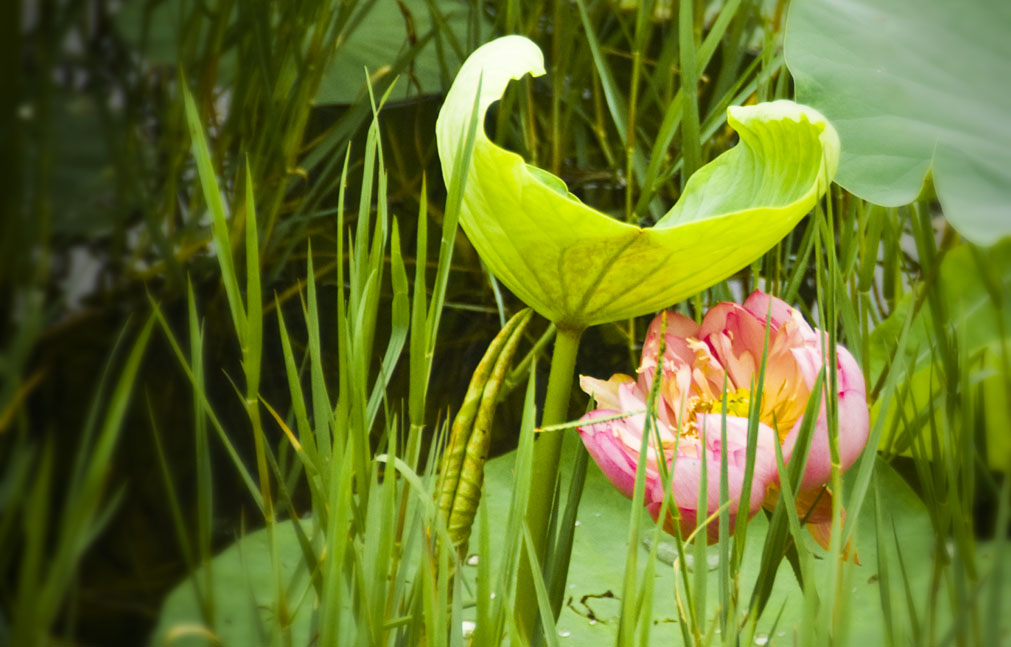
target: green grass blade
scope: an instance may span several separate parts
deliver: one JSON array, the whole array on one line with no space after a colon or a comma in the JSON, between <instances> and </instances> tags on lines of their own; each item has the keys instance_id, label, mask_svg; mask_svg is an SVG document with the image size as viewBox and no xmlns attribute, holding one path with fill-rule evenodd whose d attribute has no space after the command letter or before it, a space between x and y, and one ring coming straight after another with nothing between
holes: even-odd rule
<instances>
[{"instance_id":1,"label":"green grass blade","mask_svg":"<svg viewBox=\"0 0 1011 647\"><path fill-rule=\"evenodd\" d=\"M198 175L206 203L212 215L212 231L216 254L220 267L230 311L240 344L245 346L246 328L246 314L243 306L233 259L231 239L229 234L227 220L227 208L223 200L195 102L184 79L180 81L185 108L186 118L197 168Z\"/></svg>"}]
</instances>

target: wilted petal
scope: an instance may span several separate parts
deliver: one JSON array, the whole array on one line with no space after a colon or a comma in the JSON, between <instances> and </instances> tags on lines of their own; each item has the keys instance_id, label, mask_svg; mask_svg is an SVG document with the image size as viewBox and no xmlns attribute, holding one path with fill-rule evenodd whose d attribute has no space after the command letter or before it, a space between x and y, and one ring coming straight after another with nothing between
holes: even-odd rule
<instances>
[{"instance_id":1,"label":"wilted petal","mask_svg":"<svg viewBox=\"0 0 1011 647\"><path fill-rule=\"evenodd\" d=\"M825 485L809 489L801 489L797 494L795 501L798 518L805 523L823 523L832 519L832 494Z\"/></svg>"},{"instance_id":2,"label":"wilted petal","mask_svg":"<svg viewBox=\"0 0 1011 647\"><path fill-rule=\"evenodd\" d=\"M831 541L833 497L831 491L826 487L820 487L799 492L795 502L798 518L805 523L811 535L822 548L829 550ZM859 566L860 562L858 555L852 551L852 538L843 549L843 559L852 559ZM840 522L845 524L846 514L845 509L840 509Z\"/></svg>"}]
</instances>

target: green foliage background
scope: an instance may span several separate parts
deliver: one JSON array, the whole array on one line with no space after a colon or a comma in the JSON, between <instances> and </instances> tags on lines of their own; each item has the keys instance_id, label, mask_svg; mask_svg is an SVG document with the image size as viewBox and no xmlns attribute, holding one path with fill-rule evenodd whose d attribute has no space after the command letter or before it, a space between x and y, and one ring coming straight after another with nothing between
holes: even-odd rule
<instances>
[{"instance_id":1,"label":"green foliage background","mask_svg":"<svg viewBox=\"0 0 1011 647\"><path fill-rule=\"evenodd\" d=\"M495 282L457 227L452 178L441 178L433 133L441 98L466 54L496 35L519 32L541 44L549 75L513 84L486 124L494 140L563 178L579 198L620 219L649 225L675 202L690 174L734 143L725 107L795 95L783 55L787 2L519 2L275 0L73 0L61 3L2 3L0 58L9 74L0 101L0 491L0 644L141 644L177 616L208 627L172 636L171 645L227 635L221 599L260 611L255 642L297 644L318 633L344 644L460 644L459 623L476 618L475 644L495 644L509 628L510 569L484 555L515 555L524 537L507 519L524 495L523 478L553 329L532 321L497 415L487 492L471 547L482 558L454 579L453 554L424 540L439 530L423 495L434 490L437 441L488 341L520 304ZM981 249L962 240L929 190L909 205L878 207L836 186L814 213L759 262L675 308L691 316L760 287L796 304L852 350L867 374L877 457L870 450L846 482L862 566L833 570L803 545L793 564L761 553L777 517L756 519L733 580L726 562L711 574L655 580L665 561L626 538L655 532L588 467L569 580L584 594L612 590L606 623L582 624L579 596L569 597L547 642L602 633L625 645L657 639L723 644L728 601L743 613L756 580L773 587L764 616L742 632L768 633L774 644L863 641L863 605L882 614L873 634L892 644L999 644L1008 640L1007 554L1011 364L1006 306L1011 283L1006 240ZM580 372L601 377L635 366L646 321L635 320L588 330L577 363ZM688 597L693 623L673 623L676 592ZM579 461L562 479L563 501L574 501ZM569 417L578 417L587 403L574 393ZM795 574L810 566L815 578L799 588ZM653 604L633 605L633 589Z\"/></svg>"}]
</instances>

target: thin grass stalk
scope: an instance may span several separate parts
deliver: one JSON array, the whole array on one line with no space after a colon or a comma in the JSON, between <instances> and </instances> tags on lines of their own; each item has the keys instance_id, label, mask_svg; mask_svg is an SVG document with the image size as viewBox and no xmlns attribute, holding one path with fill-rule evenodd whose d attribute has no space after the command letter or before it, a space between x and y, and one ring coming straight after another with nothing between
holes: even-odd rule
<instances>
[{"instance_id":1,"label":"thin grass stalk","mask_svg":"<svg viewBox=\"0 0 1011 647\"><path fill-rule=\"evenodd\" d=\"M809 584L804 590L805 596L809 595L814 589L812 585L815 581L812 570L811 557L804 544L802 524L797 511L797 502L794 487L796 482L792 480L792 475L787 469L780 443L774 443L777 467L780 477L780 495L784 512L794 546L798 553L798 561L802 575L802 580Z\"/></svg>"},{"instance_id":2,"label":"thin grass stalk","mask_svg":"<svg viewBox=\"0 0 1011 647\"><path fill-rule=\"evenodd\" d=\"M772 513L766 538L763 547L759 570L749 606L749 614L757 620L764 610L769 598L779 565L788 548L788 521L785 501L781 497ZM788 481L793 489L798 489L807 461L811 438L813 434L821 404L825 381L824 366L812 386L791 457L788 473Z\"/></svg>"},{"instance_id":3,"label":"thin grass stalk","mask_svg":"<svg viewBox=\"0 0 1011 647\"><path fill-rule=\"evenodd\" d=\"M37 463L37 471L23 511L24 554L15 572L17 594L8 634L13 644L35 645L50 642L56 622L70 594L81 562L86 551L107 523L123 492L106 497L106 467L111 461L130 402L130 398L155 320L151 315L140 330L123 364L115 385L108 397L94 400L87 425L96 424L94 435L86 428L82 435L87 442L82 444L59 509L52 509L51 499L53 472L53 444L46 442ZM104 392L104 378L97 392ZM104 410L99 418L100 402Z\"/></svg>"},{"instance_id":4,"label":"thin grass stalk","mask_svg":"<svg viewBox=\"0 0 1011 647\"><path fill-rule=\"evenodd\" d=\"M894 356L893 368L884 383L881 399L882 406L869 431L867 446L870 450L864 452L851 469L855 469L856 475L852 482L845 505L848 510L857 511L862 507L873 474L877 448L892 406L897 404L899 412L904 412L905 408L901 398L896 399L896 392L900 385L906 370L906 346L913 319L913 310L910 309L897 340ZM843 528L842 540L848 542L853 535L855 528L856 512L848 514Z\"/></svg>"},{"instance_id":5,"label":"thin grass stalk","mask_svg":"<svg viewBox=\"0 0 1011 647\"><path fill-rule=\"evenodd\" d=\"M701 166L702 161L698 101L698 80L696 52L695 1L683 1L679 3L678 24L678 35L681 91L682 89L681 148L683 164L681 179L682 191L691 175Z\"/></svg>"},{"instance_id":6,"label":"thin grass stalk","mask_svg":"<svg viewBox=\"0 0 1011 647\"><path fill-rule=\"evenodd\" d=\"M203 362L203 330L199 322L192 283L187 281L187 296L190 348L190 364L192 368L194 381L194 395L193 399L194 421L195 461L197 466L196 495L197 514L196 529L197 554L201 565L208 565L212 557L212 533L214 512L212 468L207 431L207 418L203 400L197 393L205 393L205 386ZM208 568L202 587L204 595L204 605L203 612L208 623L213 626L215 618L213 576Z\"/></svg>"},{"instance_id":7,"label":"thin grass stalk","mask_svg":"<svg viewBox=\"0 0 1011 647\"><path fill-rule=\"evenodd\" d=\"M708 485L710 476L708 472L708 462L703 455L703 460L700 460L700 474L698 490L695 537L693 544L692 562L694 578L690 601L693 607L693 615L695 622L694 630L700 642L707 615L708 579L708 532L704 525L706 521L705 517L708 513ZM699 443L702 448L707 447L707 429L702 428L699 435Z\"/></svg>"},{"instance_id":8,"label":"thin grass stalk","mask_svg":"<svg viewBox=\"0 0 1011 647\"><path fill-rule=\"evenodd\" d=\"M330 490L328 494L328 507L331 513L325 533L326 541L326 557L323 561L323 593L320 600L319 621L319 638L321 644L342 644L344 634L352 635L356 627L346 628L343 617L345 584L343 575L347 557L347 552L349 538L347 530L351 522L353 479L352 457L350 452L342 452L334 457L341 462L335 465L335 478L330 478Z\"/></svg>"},{"instance_id":9,"label":"thin grass stalk","mask_svg":"<svg viewBox=\"0 0 1011 647\"><path fill-rule=\"evenodd\" d=\"M336 279L339 287L336 296L337 324L338 378L338 395L334 404L333 417L332 455L335 459L344 453L346 448L346 433L349 415L349 404L347 395L351 389L350 378L350 341L347 329L348 311L345 290L345 240L344 221L345 195L347 184L347 174L350 163L350 145L346 150L339 185L336 219L337 241L336 255L338 260ZM314 287L310 287L309 295L315 295ZM308 285L313 286L314 281L310 280Z\"/></svg>"},{"instance_id":10,"label":"thin grass stalk","mask_svg":"<svg viewBox=\"0 0 1011 647\"><path fill-rule=\"evenodd\" d=\"M819 615L818 627L825 631L825 639L834 635L837 628L837 601L841 564L838 559L840 553L838 541L840 529L841 501L841 474L839 466L837 405L838 400L835 321L835 237L832 231L832 216L817 206L815 216L820 235L815 241L816 288L819 295L818 310L822 329L827 331L828 340L820 339L820 352L827 370L823 393L826 414L831 466L830 482L833 490L832 532L830 540L828 563L832 565L828 570L827 580L822 588L818 603ZM831 210L831 198L826 201Z\"/></svg>"},{"instance_id":11,"label":"thin grass stalk","mask_svg":"<svg viewBox=\"0 0 1011 647\"><path fill-rule=\"evenodd\" d=\"M880 599L888 644L893 646L905 644L905 627L899 624L899 617L893 607L892 599L893 595L892 589L891 560L887 552L887 544L884 538L884 517L882 513L883 504L876 476L872 484L873 494L872 501L875 519L875 541L877 552L877 562Z\"/></svg>"},{"instance_id":12,"label":"thin grass stalk","mask_svg":"<svg viewBox=\"0 0 1011 647\"><path fill-rule=\"evenodd\" d=\"M731 576L730 571L731 559L729 509L730 500L729 489L729 474L728 458L725 451L721 451L720 458L720 502L718 524L718 544L719 564L718 578L719 600L719 625L725 628L731 609ZM722 409L720 434L721 448L727 447L727 379L725 374L722 396ZM749 501L741 496L740 502Z\"/></svg>"},{"instance_id":13,"label":"thin grass stalk","mask_svg":"<svg viewBox=\"0 0 1011 647\"><path fill-rule=\"evenodd\" d=\"M589 454L580 442L577 447L575 460L572 467L565 509L560 521L558 534L550 562L551 570L547 572L547 580L549 587L549 596L553 617L557 618L560 613L565 594L565 582L569 571L576 519L585 481L589 459Z\"/></svg>"},{"instance_id":14,"label":"thin grass stalk","mask_svg":"<svg viewBox=\"0 0 1011 647\"><path fill-rule=\"evenodd\" d=\"M41 457L37 462L37 471L24 508L23 532L26 549L19 566L18 579L18 601L14 607L13 626L9 628L12 644L39 644L43 642L56 615L56 610L44 606L44 588L46 584L44 569L44 552L51 514L49 505L53 465L53 444L48 442L41 452Z\"/></svg>"},{"instance_id":15,"label":"thin grass stalk","mask_svg":"<svg viewBox=\"0 0 1011 647\"><path fill-rule=\"evenodd\" d=\"M654 542L659 535L666 522L668 513L672 517L671 522L674 532L676 554L674 587L672 592L675 600L683 641L687 644L697 644L701 639L700 629L701 621L695 614L694 592L689 580L685 545L693 537L683 538L681 528L681 512L673 498L673 476L676 471L682 428L679 424L672 454L671 464L668 468L665 461L660 461L659 465L660 477L664 486L664 499L661 505L655 529ZM678 420L684 420L687 400L682 398ZM653 429L656 446L661 447L662 443L657 429L654 424ZM657 380L653 388L660 388ZM661 334L661 341L666 338ZM682 600L682 592L686 599Z\"/></svg>"},{"instance_id":16,"label":"thin grass stalk","mask_svg":"<svg viewBox=\"0 0 1011 647\"><path fill-rule=\"evenodd\" d=\"M0 476L0 491L7 493L31 492L33 469L37 467L38 449L19 438L5 454L3 464L4 469ZM26 526L21 517L28 508L24 505L28 497L12 497L8 499L5 495L3 502L4 515L0 515L0 545L6 549L0 556L0 567L13 574L14 555L19 533L25 532Z\"/></svg>"},{"instance_id":17,"label":"thin grass stalk","mask_svg":"<svg viewBox=\"0 0 1011 647\"><path fill-rule=\"evenodd\" d=\"M610 68L604 58L596 32L585 5L585 0L577 0L577 5L597 75L595 79L599 81L608 110L614 125L621 136L628 132L628 109L621 92L619 90Z\"/></svg>"},{"instance_id":18,"label":"thin grass stalk","mask_svg":"<svg viewBox=\"0 0 1011 647\"><path fill-rule=\"evenodd\" d=\"M326 525L327 510L324 504L326 500L325 492L328 484L329 473L319 453L316 434L309 419L305 401L306 399L301 383L301 373L295 364L295 358L282 309L278 307L277 312L279 335L295 420L295 424L298 434L297 439L289 430L286 434L295 450L297 456L302 462L313 503L314 510L318 510L321 517L321 524ZM280 416L275 415L275 419L281 424ZM311 276L311 253L309 263ZM287 429L286 424L281 430Z\"/></svg>"},{"instance_id":19,"label":"thin grass stalk","mask_svg":"<svg viewBox=\"0 0 1011 647\"><path fill-rule=\"evenodd\" d=\"M988 644L995 644L999 641L1000 627L1002 617L1001 602L1004 598L1007 578L1008 548L1007 542L1003 540L1011 518L1011 476L1005 473L1002 477L1000 484L993 483L990 490L997 496L997 511L995 525L994 555L991 570L989 587L981 630L982 640ZM1006 302L1001 288L1002 280L991 264L987 263L980 249L970 246L973 260L993 305L996 326L999 333L999 377L1003 385L1003 393L1011 393L1011 349L1005 312ZM1011 416L1011 397L1003 399L1004 410ZM976 408L986 421L985 400ZM972 460L972 456L967 456L966 460Z\"/></svg>"},{"instance_id":20,"label":"thin grass stalk","mask_svg":"<svg viewBox=\"0 0 1011 647\"><path fill-rule=\"evenodd\" d=\"M521 531L530 499L536 414L535 396L536 388L536 362L532 362L530 366L521 424L519 442L516 452L516 478L511 498L501 553L504 557L500 565L496 583L498 595L491 609L491 620L487 629L477 627L477 636L492 642L486 644L499 644L502 634L508 629L513 636L519 636L520 629L515 613L519 588L519 573L526 561L523 555Z\"/></svg>"},{"instance_id":21,"label":"thin grass stalk","mask_svg":"<svg viewBox=\"0 0 1011 647\"><path fill-rule=\"evenodd\" d=\"M232 244L227 223L227 211L213 167L201 123L194 100L188 89L185 79L181 79L186 117L200 184L207 207L211 212L213 239L216 246L216 255L220 268L229 308L240 346L245 346L246 330L246 315L242 302L232 255Z\"/></svg>"},{"instance_id":22,"label":"thin grass stalk","mask_svg":"<svg viewBox=\"0 0 1011 647\"><path fill-rule=\"evenodd\" d=\"M740 501L750 501L752 482L753 477L762 403L764 396L765 375L767 366L771 329L771 302L766 317L763 339L763 351L759 366L758 379L751 385L748 427L748 435L744 475L740 497ZM747 538L748 515L738 515L734 528L735 544L735 555L731 570L735 575L740 566Z\"/></svg>"},{"instance_id":23,"label":"thin grass stalk","mask_svg":"<svg viewBox=\"0 0 1011 647\"><path fill-rule=\"evenodd\" d=\"M264 510L276 589L276 609L280 622L282 644L289 645L291 640L289 616L284 579L281 570L281 562L277 540L273 495L270 478L270 466L277 461L269 448L260 413L259 386L260 382L263 338L263 316L259 253L258 228L252 178L248 163L245 167L245 191L243 209L245 223L246 297L245 342L242 349L242 364L246 382L245 405L254 436L254 446L261 488L264 493Z\"/></svg>"},{"instance_id":24,"label":"thin grass stalk","mask_svg":"<svg viewBox=\"0 0 1011 647\"><path fill-rule=\"evenodd\" d=\"M416 343L412 336L410 361L412 374L410 404L412 425L423 424L426 397L424 392L430 376L438 332L444 304L466 181L479 122L478 116L480 85L474 103L466 137L461 142L457 157L457 162L447 183L447 196L441 231L439 253L431 298L427 307L423 307L425 279L423 262L416 265L413 323L415 332L420 338ZM424 197L419 214L418 253L427 255L427 236L426 205ZM420 335L422 317L425 321L424 334Z\"/></svg>"},{"instance_id":25,"label":"thin grass stalk","mask_svg":"<svg viewBox=\"0 0 1011 647\"><path fill-rule=\"evenodd\" d=\"M623 581L621 612L618 629L618 645L634 644L635 632L638 622L638 609L633 608L629 601L635 600L638 586L639 516L640 510L634 504L630 509L626 544L627 548ZM646 401L646 415L636 468L635 483L631 500L635 502L643 501L645 491L646 469L652 439L650 434L659 435L656 428L657 412L657 400L662 380L662 371L658 370ZM666 314L662 314L656 362L660 366L666 344ZM655 447L659 459L657 464L665 464L662 447L657 436Z\"/></svg>"},{"instance_id":26,"label":"thin grass stalk","mask_svg":"<svg viewBox=\"0 0 1011 647\"><path fill-rule=\"evenodd\" d=\"M307 425L307 430L311 429L308 439L315 444L320 462L317 468L321 476L321 487L325 492L328 488L328 482L331 477L327 467L344 452L344 437L338 437L335 410L328 392L323 369L323 355L314 263L311 244L307 247L305 304L303 306L303 315L306 326L310 383L310 393L312 408L312 426ZM342 303L343 290L338 290L338 311ZM338 333L338 348L345 339ZM346 366L339 361L338 366Z\"/></svg>"},{"instance_id":27,"label":"thin grass stalk","mask_svg":"<svg viewBox=\"0 0 1011 647\"><path fill-rule=\"evenodd\" d=\"M638 5L636 13L635 26L632 42L632 51L631 76L628 93L629 99L627 125L624 132L625 156L625 172L628 183L625 192L624 217L625 221L633 221L633 191L632 180L635 176L634 164L637 150L636 139L636 118L639 100L639 88L641 80L644 51L647 39L652 30L649 24L649 19L653 9L653 0L642 0Z\"/></svg>"},{"instance_id":28,"label":"thin grass stalk","mask_svg":"<svg viewBox=\"0 0 1011 647\"><path fill-rule=\"evenodd\" d=\"M221 422L212 409L206 393L202 391L195 391L201 402L207 417L234 466L235 466L253 501L259 510L263 510L263 502L261 493L255 482L228 436ZM158 304L149 296L149 302L155 319L164 333L179 364L192 385L196 383L195 376L179 344Z\"/></svg>"},{"instance_id":29,"label":"thin grass stalk","mask_svg":"<svg viewBox=\"0 0 1011 647\"><path fill-rule=\"evenodd\" d=\"M147 398L148 412L160 472L164 482L170 515L172 519L178 545L188 572L194 572L198 566L194 554L194 547L190 539L172 472L165 455L157 420L150 398ZM209 595L205 595L203 585L212 580L208 576L203 583L199 578L193 577L190 582L193 587L194 598L196 599L205 624L210 627L214 627L213 608L213 603Z\"/></svg>"},{"instance_id":30,"label":"thin grass stalk","mask_svg":"<svg viewBox=\"0 0 1011 647\"><path fill-rule=\"evenodd\" d=\"M377 415L380 403L388 404L386 397L387 389L407 338L410 320L409 291L407 275L401 251L398 221L394 217L390 234L389 249L393 295L390 307L391 313L391 332L380 363L379 372L369 397L366 414L367 419L371 428Z\"/></svg>"},{"instance_id":31,"label":"thin grass stalk","mask_svg":"<svg viewBox=\"0 0 1011 647\"><path fill-rule=\"evenodd\" d=\"M232 253L232 244L226 220L226 209L211 161L207 145L193 99L183 81L183 94L194 157L197 162L199 180L204 193L205 200L211 212L217 256L236 334L242 351L246 385L245 407L252 426L261 504L265 519L271 524L274 517L264 435L259 415L258 398L260 355L262 348L262 307L260 301L258 251L255 221L255 206L252 200L252 186L247 173L246 216L253 222L246 229L247 267L247 303L243 304L239 289ZM248 293L249 287L255 287L255 293ZM248 252L251 247L253 252L251 258Z\"/></svg>"},{"instance_id":32,"label":"thin grass stalk","mask_svg":"<svg viewBox=\"0 0 1011 647\"><path fill-rule=\"evenodd\" d=\"M551 153L550 160L550 171L557 176L561 172L562 154L562 137L561 106L564 89L565 74L553 74L552 81L550 136ZM567 35L565 27L567 22L562 18L564 3L553 3L552 24L552 61L564 61L562 50L563 40Z\"/></svg>"},{"instance_id":33,"label":"thin grass stalk","mask_svg":"<svg viewBox=\"0 0 1011 647\"><path fill-rule=\"evenodd\" d=\"M531 570L540 620L543 626L542 634L548 647L557 647L559 643L554 617L551 607L549 596L542 574L542 566L537 557L537 551L528 527L524 527L522 535L526 555L530 561Z\"/></svg>"},{"instance_id":34,"label":"thin grass stalk","mask_svg":"<svg viewBox=\"0 0 1011 647\"><path fill-rule=\"evenodd\" d=\"M410 378L408 404L411 431L423 429L425 417L425 406L431 362L431 358L426 358L426 352L430 348L426 293L427 235L427 179L423 174L419 212L417 218L415 269L412 298L409 346L409 356ZM433 304L441 309L441 304Z\"/></svg>"},{"instance_id":35,"label":"thin grass stalk","mask_svg":"<svg viewBox=\"0 0 1011 647\"><path fill-rule=\"evenodd\" d=\"M493 588L491 564L490 531L487 508L482 506L478 510L478 522L479 534L478 553L479 557L477 579L476 606L476 619L473 637L473 644L477 647L493 644L489 629L494 625L492 608Z\"/></svg>"},{"instance_id":36,"label":"thin grass stalk","mask_svg":"<svg viewBox=\"0 0 1011 647\"><path fill-rule=\"evenodd\" d=\"M906 567L902 552L902 543L899 539L898 534L893 521L891 526L895 549L895 554L899 565L903 586L902 593L903 591L909 623L912 628L912 636L914 641L919 641L923 638L921 634L922 631L921 624L917 616L916 604L910 581L909 571ZM914 644L923 644L919 643L914 642Z\"/></svg>"},{"instance_id":37,"label":"thin grass stalk","mask_svg":"<svg viewBox=\"0 0 1011 647\"><path fill-rule=\"evenodd\" d=\"M429 473L433 463L429 460L417 480L421 488L405 477L398 480L398 487L384 525L393 527L389 532L392 543L385 595L384 625L385 639L387 643L395 639L402 631L399 626L398 618L408 618L403 614L409 603L408 597L411 590L411 579L416 573L416 552L417 540L424 532L424 525L427 520L424 516L425 507L416 501L416 496L432 490L433 478L424 478L424 474ZM387 428L387 433L399 459L408 470L419 464L420 456L411 453L420 442L415 431L408 431L406 442L401 446L397 441L402 423L395 419Z\"/></svg>"}]
</instances>

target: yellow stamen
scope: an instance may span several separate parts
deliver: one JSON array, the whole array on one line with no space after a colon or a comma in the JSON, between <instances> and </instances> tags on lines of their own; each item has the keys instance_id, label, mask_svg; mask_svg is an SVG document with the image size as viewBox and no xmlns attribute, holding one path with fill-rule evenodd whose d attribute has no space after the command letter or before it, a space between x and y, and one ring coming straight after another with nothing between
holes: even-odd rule
<instances>
[{"instance_id":1,"label":"yellow stamen","mask_svg":"<svg viewBox=\"0 0 1011 647\"><path fill-rule=\"evenodd\" d=\"M723 399L713 399L702 396L693 396L687 400L680 431L682 437L698 438L698 431L695 421L698 414L723 414ZM750 393L748 389L741 388L727 393L726 400L726 416L747 418L750 411Z\"/></svg>"}]
</instances>

